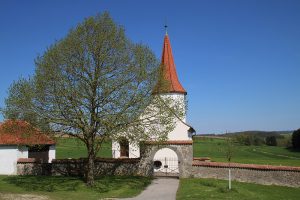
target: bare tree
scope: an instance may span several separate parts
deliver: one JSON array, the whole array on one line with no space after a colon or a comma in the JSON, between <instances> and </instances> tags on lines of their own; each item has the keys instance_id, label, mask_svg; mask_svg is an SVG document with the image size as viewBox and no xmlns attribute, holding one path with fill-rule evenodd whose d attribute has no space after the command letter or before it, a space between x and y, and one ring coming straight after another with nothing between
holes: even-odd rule
<instances>
[{"instance_id":1,"label":"bare tree","mask_svg":"<svg viewBox=\"0 0 300 200\"><path fill-rule=\"evenodd\" d=\"M225 146L223 150L225 154L226 159L229 165L228 174L228 189L231 190L231 162L233 157L236 150L236 147L234 143L234 138L233 138L229 136L228 135L225 139Z\"/></svg>"}]
</instances>

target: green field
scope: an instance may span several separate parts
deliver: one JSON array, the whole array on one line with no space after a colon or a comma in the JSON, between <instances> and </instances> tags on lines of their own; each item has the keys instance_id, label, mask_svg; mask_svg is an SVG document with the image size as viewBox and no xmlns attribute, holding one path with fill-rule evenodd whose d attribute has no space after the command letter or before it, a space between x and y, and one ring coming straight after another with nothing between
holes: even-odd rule
<instances>
[{"instance_id":1,"label":"green field","mask_svg":"<svg viewBox=\"0 0 300 200\"><path fill-rule=\"evenodd\" d=\"M52 200L65 200L86 199L93 200L105 198L120 198L136 196L151 182L151 178L143 177L133 177L135 176L127 177L113 176L97 177L95 187L91 188L86 187L84 183L80 178L74 177L50 176L0 176L0 199L24 199L22 198L18 198L18 194L27 195L29 194L38 196L40 198L25 198L28 199L41 199L49 197Z\"/></svg>"},{"instance_id":2,"label":"green field","mask_svg":"<svg viewBox=\"0 0 300 200\"><path fill-rule=\"evenodd\" d=\"M236 144L233 155L232 162L245 163L257 164L280 165L296 166L300 166L300 152L294 152L284 147L272 146L245 146ZM210 157L212 161L226 162L226 159L224 150L226 146L226 141L223 139L210 138L204 137L194 139L194 157Z\"/></svg>"},{"instance_id":3,"label":"green field","mask_svg":"<svg viewBox=\"0 0 300 200\"><path fill-rule=\"evenodd\" d=\"M229 191L227 188L228 182L224 180L206 179L181 179L179 188L177 192L177 200L200 200L204 199L206 200L215 199L248 200L278 200L282 199L287 200L298 200L300 196L300 188L295 188L279 186L270 186L247 183L235 182L234 180L232 183L232 190Z\"/></svg>"},{"instance_id":4,"label":"green field","mask_svg":"<svg viewBox=\"0 0 300 200\"><path fill-rule=\"evenodd\" d=\"M87 149L83 142L78 139L72 138L57 138L56 143L57 141L56 148L56 158L60 159L65 158L74 158L87 157ZM112 157L111 142L112 141L106 141L108 142L104 142L100 151L100 152L96 155L100 157L104 157L108 158Z\"/></svg>"},{"instance_id":5,"label":"green field","mask_svg":"<svg viewBox=\"0 0 300 200\"><path fill-rule=\"evenodd\" d=\"M259 164L280 165L296 166L300 166L300 152L294 152L284 147L270 146L248 146L236 145L233 157L232 162L245 163ZM214 161L226 162L224 150L226 144L225 140L213 138L201 137L201 138L194 139L193 149L194 147L194 157L210 157ZM56 157L60 159L61 158L75 158L86 157L87 153L86 148L82 142L77 139L71 138L59 138L57 141L57 146ZM112 157L111 146L111 141L103 143L103 146L101 150L98 154L99 157Z\"/></svg>"}]
</instances>

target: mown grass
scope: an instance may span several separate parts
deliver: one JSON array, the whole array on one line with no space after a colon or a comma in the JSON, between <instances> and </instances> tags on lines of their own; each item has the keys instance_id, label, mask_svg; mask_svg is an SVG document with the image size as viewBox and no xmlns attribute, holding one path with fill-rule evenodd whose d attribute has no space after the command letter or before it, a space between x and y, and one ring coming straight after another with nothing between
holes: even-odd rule
<instances>
[{"instance_id":1,"label":"mown grass","mask_svg":"<svg viewBox=\"0 0 300 200\"><path fill-rule=\"evenodd\" d=\"M242 200L276 200L282 199L287 200L298 200L300 196L300 188L295 188L279 186L270 186L254 184L250 183L232 182L232 190L228 190L228 182L224 180L206 179L181 179L179 189L177 192L177 200L190 200L195 199L199 200L203 199L207 200L216 199L228 199L235 200L233 199Z\"/></svg>"},{"instance_id":2,"label":"mown grass","mask_svg":"<svg viewBox=\"0 0 300 200\"><path fill-rule=\"evenodd\" d=\"M82 179L75 177L49 176L0 176L0 196L4 194L24 194L43 195L48 197L54 200L63 200L85 199L94 200L92 199L111 198L119 198L130 197L138 195L144 188L150 184L151 178L144 177L126 176L107 176L97 177L95 187L91 188L86 187Z\"/></svg>"},{"instance_id":3,"label":"mown grass","mask_svg":"<svg viewBox=\"0 0 300 200\"><path fill-rule=\"evenodd\" d=\"M291 151L285 147L269 146L245 146L236 144L233 155L232 162L243 163L260 164L279 165L296 166L300 166L300 152ZM210 157L213 161L226 162L225 152L226 141L223 139L201 137L201 138L194 139L193 147L194 149L194 157Z\"/></svg>"},{"instance_id":4,"label":"mown grass","mask_svg":"<svg viewBox=\"0 0 300 200\"><path fill-rule=\"evenodd\" d=\"M74 158L87 157L87 149L83 142L81 140L74 138L57 138L56 142L56 158L60 159L67 158ZM104 141L100 150L97 155L99 157L104 157L108 158L112 157L112 153L111 146L112 148L111 141Z\"/></svg>"},{"instance_id":5,"label":"mown grass","mask_svg":"<svg viewBox=\"0 0 300 200\"><path fill-rule=\"evenodd\" d=\"M296 166L300 166L300 152L292 151L284 147L272 146L245 146L237 144L234 150L234 154L231 162L246 163L258 164L281 165ZM210 157L213 161L226 162L226 159L224 151L226 144L225 140L221 139L201 137L194 139L194 145L193 143L194 153L194 157ZM85 145L81 141L77 139L71 138L57 138L56 153L56 158L74 158L87 157L87 153ZM112 156L111 141L105 141L100 151L96 156L102 157L106 157L108 158Z\"/></svg>"}]
</instances>

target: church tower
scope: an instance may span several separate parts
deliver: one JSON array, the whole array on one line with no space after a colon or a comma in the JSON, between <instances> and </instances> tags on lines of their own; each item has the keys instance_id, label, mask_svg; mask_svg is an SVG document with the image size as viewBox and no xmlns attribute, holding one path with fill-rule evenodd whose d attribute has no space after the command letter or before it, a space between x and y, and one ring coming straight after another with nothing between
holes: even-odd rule
<instances>
[{"instance_id":1,"label":"church tower","mask_svg":"<svg viewBox=\"0 0 300 200\"><path fill-rule=\"evenodd\" d=\"M186 97L187 93L181 84L178 77L175 64L170 41L167 31L164 37L161 61L162 75L162 79L167 83L165 87L161 86L158 84L154 90L156 95L160 95L162 97L166 97L170 98L175 100L173 101L181 104L179 105L183 105L184 113L183 117L181 119L177 119L177 124L174 130L168 134L168 140L192 140L190 132L194 130L190 130L191 127L186 123Z\"/></svg>"},{"instance_id":2,"label":"church tower","mask_svg":"<svg viewBox=\"0 0 300 200\"><path fill-rule=\"evenodd\" d=\"M173 56L170 40L168 35L166 31L164 38L161 61L161 77L158 82L153 91L153 95L159 95L163 98L167 98L172 103L182 106L183 111L183 115L181 114L175 117L175 128L168 133L168 139L163 143L166 145L171 145L173 149L180 149L177 151L181 151L181 149L186 148L190 154L186 157L191 158L192 152L192 134L196 131L186 123L186 97L187 93L179 81ZM169 148L163 148L156 152L154 156L154 161L160 162L160 167L155 166L154 172L158 172L162 170L162 166L169 165L169 159L171 159L174 165L170 168L163 170L166 172L174 171L178 174L178 158L177 153L173 150ZM126 157L133 158L140 157L140 149L129 143L125 141L124 142L112 141L112 158ZM151 141L143 141L147 144L156 144ZM184 159L184 162L191 163L191 161L186 161L189 159ZM176 110L175 113L176 116Z\"/></svg>"}]
</instances>

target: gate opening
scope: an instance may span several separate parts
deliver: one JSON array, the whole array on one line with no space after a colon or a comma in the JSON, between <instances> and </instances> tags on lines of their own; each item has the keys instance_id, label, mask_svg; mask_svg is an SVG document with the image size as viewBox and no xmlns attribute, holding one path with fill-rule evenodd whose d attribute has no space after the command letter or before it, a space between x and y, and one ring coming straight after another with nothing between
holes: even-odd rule
<instances>
[{"instance_id":1,"label":"gate opening","mask_svg":"<svg viewBox=\"0 0 300 200\"><path fill-rule=\"evenodd\" d=\"M163 148L159 150L158 150L154 156L153 161L154 172L154 176L164 176L173 177L171 176L177 177L179 176L179 174L178 157L176 153L176 152L171 149L167 148Z\"/></svg>"}]
</instances>

